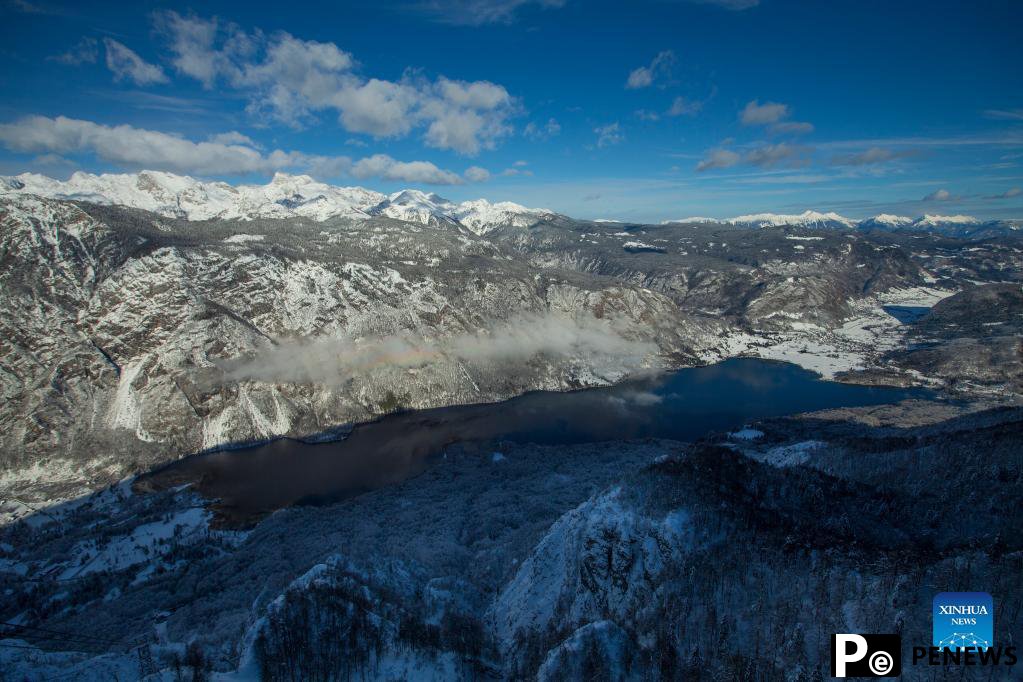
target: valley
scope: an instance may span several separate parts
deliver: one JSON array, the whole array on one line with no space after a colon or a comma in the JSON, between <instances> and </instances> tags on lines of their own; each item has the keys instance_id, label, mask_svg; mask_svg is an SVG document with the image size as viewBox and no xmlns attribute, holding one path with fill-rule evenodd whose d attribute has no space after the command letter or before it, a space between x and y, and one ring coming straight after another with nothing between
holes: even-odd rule
<instances>
[{"instance_id":1,"label":"valley","mask_svg":"<svg viewBox=\"0 0 1023 682\"><path fill-rule=\"evenodd\" d=\"M308 3L0 0L0 650L0 682L800 682L880 678L916 682L1020 682L1023 678L1023 75L1023 2L708 0L387 0Z\"/></svg>"},{"instance_id":2,"label":"valley","mask_svg":"<svg viewBox=\"0 0 1023 682\"><path fill-rule=\"evenodd\" d=\"M0 195L0 290L8 313L1 318L0 586L6 643L0 661L16 675L156 679L177 669L227 679L310 679L336 671L377 678L678 679L748 670L778 680L790 651L806 680L824 665L822 643L840 615L866 629L893 622L917 623L930 598L908 582L966 585L965 565L1006 599L1009 631L1020 632L1018 521L1023 381L1023 239L1009 223L961 231L962 221L879 224L821 222L817 214L646 225L575 220L549 211L400 192L388 197L279 174L269 185L241 187L145 172L126 176L75 176L67 183L17 176ZM990 484L991 495L955 496L956 480L928 475L934 467ZM812 611L791 613L801 594L817 594ZM735 653L758 632L761 653ZM734 617L760 594L750 618Z\"/></svg>"}]
</instances>

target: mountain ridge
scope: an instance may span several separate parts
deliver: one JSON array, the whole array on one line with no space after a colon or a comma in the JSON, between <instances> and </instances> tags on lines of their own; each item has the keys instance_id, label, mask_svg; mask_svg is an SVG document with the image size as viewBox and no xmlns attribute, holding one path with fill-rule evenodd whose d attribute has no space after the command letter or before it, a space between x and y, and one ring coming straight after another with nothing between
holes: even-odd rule
<instances>
[{"instance_id":1,"label":"mountain ridge","mask_svg":"<svg viewBox=\"0 0 1023 682\"><path fill-rule=\"evenodd\" d=\"M304 217L320 222L337 218L356 220L384 217L429 225L457 224L481 235L499 226L508 225L527 227L558 215L552 211L525 207L511 202L492 202L482 199L454 203L436 194L407 188L388 195L359 187L342 187L319 182L307 175L291 175L279 172L265 185L230 184L218 181L209 182L167 172L143 170L132 174L94 174L76 172L65 182L29 172L0 179L0 194L34 194L50 199L82 201L104 205L115 205L146 210L168 218L183 218L189 221Z\"/></svg>"},{"instance_id":2,"label":"mountain ridge","mask_svg":"<svg viewBox=\"0 0 1023 682\"><path fill-rule=\"evenodd\" d=\"M426 225L456 225L482 236L500 227L529 228L541 222L568 218L550 209L528 207L509 201L492 202L482 198L457 203L431 192L408 188L388 195L356 186L344 187L320 182L307 175L293 175L279 172L265 185L205 181L161 171L144 170L134 173L96 175L78 171L65 182L32 172L0 178L0 194L28 193L59 200L75 200L107 205L117 205L146 210L170 218L183 218L189 221L302 217L322 222L333 219L367 220L377 216ZM757 213L727 218L693 217L661 221L661 225L698 223L745 227L797 227L820 229L932 232L955 237L970 237L1021 229L1021 220L983 220L973 216L925 214L916 218L883 213L856 221L832 211L807 210L799 214Z\"/></svg>"},{"instance_id":3,"label":"mountain ridge","mask_svg":"<svg viewBox=\"0 0 1023 682\"><path fill-rule=\"evenodd\" d=\"M992 229L1011 231L1020 229L1020 220L984 220L968 215L951 215L925 214L916 218L883 213L859 220L851 219L834 212L821 212L813 210L807 210L799 214L786 214L764 213L744 215L728 219L697 217L661 221L662 225L695 223L728 225L738 227L800 227L816 229L838 229L935 232L955 236L970 236L974 233Z\"/></svg>"}]
</instances>

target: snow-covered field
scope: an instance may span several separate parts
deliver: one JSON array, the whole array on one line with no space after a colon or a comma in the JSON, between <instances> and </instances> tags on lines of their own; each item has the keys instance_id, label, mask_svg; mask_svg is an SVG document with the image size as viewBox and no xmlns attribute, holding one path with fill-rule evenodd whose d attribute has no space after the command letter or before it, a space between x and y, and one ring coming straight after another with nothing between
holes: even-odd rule
<instances>
[{"instance_id":1,"label":"snow-covered field","mask_svg":"<svg viewBox=\"0 0 1023 682\"><path fill-rule=\"evenodd\" d=\"M753 333L743 332L728 335L723 341L720 353L725 357L744 355L789 362L818 373L825 378L832 379L840 373L869 368L882 353L899 348L907 329L906 323L884 308L893 306L917 309L928 309L941 300L956 293L952 290L923 287L895 289L864 299L849 301L854 314L838 328L828 329L817 324L794 320L790 321L790 331ZM926 382L926 377L915 378Z\"/></svg>"}]
</instances>

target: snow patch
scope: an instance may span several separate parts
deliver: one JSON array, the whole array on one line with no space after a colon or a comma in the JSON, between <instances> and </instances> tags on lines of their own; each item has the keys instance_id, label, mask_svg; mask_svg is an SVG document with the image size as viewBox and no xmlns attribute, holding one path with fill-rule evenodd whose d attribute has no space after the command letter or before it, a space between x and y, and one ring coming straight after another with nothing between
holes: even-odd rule
<instances>
[{"instance_id":1,"label":"snow patch","mask_svg":"<svg viewBox=\"0 0 1023 682\"><path fill-rule=\"evenodd\" d=\"M738 440L750 441L762 438L765 433L757 429L747 427L735 432L733 432L728 434L730 438Z\"/></svg>"}]
</instances>

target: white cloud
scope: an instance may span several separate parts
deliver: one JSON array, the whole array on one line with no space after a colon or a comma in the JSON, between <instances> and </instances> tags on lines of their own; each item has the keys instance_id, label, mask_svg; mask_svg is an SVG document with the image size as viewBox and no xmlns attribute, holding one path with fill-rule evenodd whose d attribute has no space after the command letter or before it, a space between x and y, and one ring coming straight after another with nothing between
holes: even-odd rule
<instances>
[{"instance_id":1,"label":"white cloud","mask_svg":"<svg viewBox=\"0 0 1023 682\"><path fill-rule=\"evenodd\" d=\"M76 66L84 63L95 64L98 58L98 41L94 38L86 36L81 39L76 45L67 52L47 57L47 60L71 66Z\"/></svg>"},{"instance_id":2,"label":"white cloud","mask_svg":"<svg viewBox=\"0 0 1023 682\"><path fill-rule=\"evenodd\" d=\"M923 201L948 201L954 198L952 194L946 189L939 189L923 197Z\"/></svg>"},{"instance_id":3,"label":"white cloud","mask_svg":"<svg viewBox=\"0 0 1023 682\"><path fill-rule=\"evenodd\" d=\"M795 146L783 143L762 145L747 152L743 159L747 163L755 166L766 167L772 167L777 165L798 166L804 165L808 162L804 156L810 149L805 147Z\"/></svg>"},{"instance_id":4,"label":"white cloud","mask_svg":"<svg viewBox=\"0 0 1023 682\"><path fill-rule=\"evenodd\" d=\"M347 87L343 87L333 94L333 102L323 106L335 106L340 112L340 120L345 129L351 132L367 134L379 138L404 136L410 132L415 122L411 113L417 102L418 93L408 85L375 79L371 79L361 84L351 84ZM292 116L284 115L285 120ZM278 108L278 115L283 111Z\"/></svg>"},{"instance_id":5,"label":"white cloud","mask_svg":"<svg viewBox=\"0 0 1023 682\"><path fill-rule=\"evenodd\" d=\"M770 132L778 134L805 134L812 133L815 129L812 123L807 122L793 121L781 121L770 126Z\"/></svg>"},{"instance_id":6,"label":"white cloud","mask_svg":"<svg viewBox=\"0 0 1023 682\"><path fill-rule=\"evenodd\" d=\"M607 125L596 127L594 131L597 135L597 147L601 148L618 144L624 141L624 135L618 121Z\"/></svg>"},{"instance_id":7,"label":"white cloud","mask_svg":"<svg viewBox=\"0 0 1023 682\"><path fill-rule=\"evenodd\" d=\"M552 117L545 124L539 125L533 122L529 122L524 128L523 133L527 138L538 140L545 140L558 135L561 131L561 126L556 119Z\"/></svg>"},{"instance_id":8,"label":"white cloud","mask_svg":"<svg viewBox=\"0 0 1023 682\"><path fill-rule=\"evenodd\" d=\"M419 115L429 123L425 136L426 145L442 149L452 149L465 154L474 155L482 149L493 149L498 139L510 133L512 128L506 122L515 105L507 91L501 86L485 81L469 82L455 81L441 77L432 85L425 84L420 86Z\"/></svg>"},{"instance_id":9,"label":"white cloud","mask_svg":"<svg viewBox=\"0 0 1023 682\"><path fill-rule=\"evenodd\" d=\"M441 77L437 83L438 90L445 100L457 106L483 110L491 110L510 104L510 97L505 88L486 81L467 82L452 80Z\"/></svg>"},{"instance_id":10,"label":"white cloud","mask_svg":"<svg viewBox=\"0 0 1023 682\"><path fill-rule=\"evenodd\" d=\"M563 7L567 0L422 0L414 5L415 8L440 22L456 25L473 26L501 23L511 23L519 9L531 5L546 9Z\"/></svg>"},{"instance_id":11,"label":"white cloud","mask_svg":"<svg viewBox=\"0 0 1023 682\"><path fill-rule=\"evenodd\" d=\"M722 169L731 167L736 165L741 161L741 156L737 153L730 150L718 148L710 151L698 164L696 168L698 172L715 169Z\"/></svg>"},{"instance_id":12,"label":"white cloud","mask_svg":"<svg viewBox=\"0 0 1023 682\"><path fill-rule=\"evenodd\" d=\"M998 120L1002 120L1023 121L1023 108L1016 108L1018 109L1000 110L988 110L984 112L987 118Z\"/></svg>"},{"instance_id":13,"label":"white cloud","mask_svg":"<svg viewBox=\"0 0 1023 682\"><path fill-rule=\"evenodd\" d=\"M301 170L324 178L350 175L361 179L377 177L384 179L435 184L462 184L462 177L424 161L401 162L381 153L355 162L347 156L324 156L277 149L269 152L262 151L247 137L235 131L211 137L208 141L196 142L177 135L125 125L108 126L89 121L57 117L30 116L11 123L0 124L0 144L12 151L23 153L64 154L89 153L104 161L129 169L149 168L205 176L259 174L268 174L278 170Z\"/></svg>"},{"instance_id":14,"label":"white cloud","mask_svg":"<svg viewBox=\"0 0 1023 682\"><path fill-rule=\"evenodd\" d=\"M530 177L534 175L533 171L522 167L517 164L513 166L505 169L499 174L505 177L526 176Z\"/></svg>"},{"instance_id":15,"label":"white cloud","mask_svg":"<svg viewBox=\"0 0 1023 682\"><path fill-rule=\"evenodd\" d=\"M772 102L767 102L760 104L758 100L754 100L747 103L740 115L741 122L745 125L764 125L776 123L788 117L790 113L789 107L784 104Z\"/></svg>"},{"instance_id":16,"label":"white cloud","mask_svg":"<svg viewBox=\"0 0 1023 682\"><path fill-rule=\"evenodd\" d=\"M400 162L385 154L377 154L357 161L352 167L351 174L355 177L361 179L376 177L388 180L444 185L454 185L463 184L464 180L456 174L450 171L442 170L432 163L424 161Z\"/></svg>"},{"instance_id":17,"label":"white cloud","mask_svg":"<svg viewBox=\"0 0 1023 682\"><path fill-rule=\"evenodd\" d=\"M806 165L808 161L807 155L814 151L810 147L791 145L784 143L777 144L763 144L750 150L743 154L721 147L709 150L705 156L696 166L697 172L716 169L723 169L732 167L742 163L760 167L771 167L781 165L792 167Z\"/></svg>"},{"instance_id":18,"label":"white cloud","mask_svg":"<svg viewBox=\"0 0 1023 682\"><path fill-rule=\"evenodd\" d=\"M238 174L270 171L293 164L297 161L290 154L277 150L268 156L248 146L218 142L194 142L175 135L133 127L128 125L108 126L88 121L59 117L30 116L12 123L0 124L0 143L16 152L41 152L61 154L89 152L106 161L125 167L152 167L178 172L189 172L201 174Z\"/></svg>"},{"instance_id":19,"label":"white cloud","mask_svg":"<svg viewBox=\"0 0 1023 682\"><path fill-rule=\"evenodd\" d=\"M106 65L114 75L115 81L128 80L140 86L168 82L168 78L161 67L147 62L131 49L119 42L108 37L103 39L106 50Z\"/></svg>"},{"instance_id":20,"label":"white cloud","mask_svg":"<svg viewBox=\"0 0 1023 682\"><path fill-rule=\"evenodd\" d=\"M689 100L681 96L677 96L673 101L671 106L666 113L670 116L674 117L686 115L694 115L703 109L704 102Z\"/></svg>"},{"instance_id":21,"label":"white cloud","mask_svg":"<svg viewBox=\"0 0 1023 682\"><path fill-rule=\"evenodd\" d=\"M338 386L347 385L353 376L370 376L381 367L412 367L447 363L483 367L513 367L529 361L536 355L599 358L595 371L606 373L639 367L644 359L658 351L654 343L627 340L619 324L591 317L568 318L556 314L511 316L507 321L493 323L483 332L447 335L442 342L410 333L400 333L387 336L371 336L358 340L337 338L325 341L285 342L255 356L219 362L229 381L249 380Z\"/></svg>"},{"instance_id":22,"label":"white cloud","mask_svg":"<svg viewBox=\"0 0 1023 682\"><path fill-rule=\"evenodd\" d=\"M502 85L486 81L466 82L442 77L432 81L409 72L398 82L359 75L354 57L333 43L302 40L284 32L268 36L259 31L247 32L233 24L221 25L216 20L182 16L170 10L157 15L157 27L168 36L175 69L211 88L220 82L247 95L250 114L296 127L314 120L319 112L335 112L341 125L349 132L366 134L378 138L403 137L422 129L426 145L470 155L495 147L499 139L512 131L507 121L520 109L518 103Z\"/></svg>"},{"instance_id":23,"label":"white cloud","mask_svg":"<svg viewBox=\"0 0 1023 682\"><path fill-rule=\"evenodd\" d=\"M177 71L199 81L208 89L212 87L217 77L223 73L234 70L232 66L233 54L238 54L239 58L252 53L254 48L247 36L238 33L234 26L228 27L233 35L221 51L214 48L219 29L217 19L205 20L194 16L184 17L173 11L155 13L154 20L158 30L170 39L170 51L174 54L172 62Z\"/></svg>"},{"instance_id":24,"label":"white cloud","mask_svg":"<svg viewBox=\"0 0 1023 682\"><path fill-rule=\"evenodd\" d=\"M916 155L912 150L895 150L874 146L857 153L838 155L832 158L831 163L834 165L847 165L854 166L871 165Z\"/></svg>"},{"instance_id":25,"label":"white cloud","mask_svg":"<svg viewBox=\"0 0 1023 682\"><path fill-rule=\"evenodd\" d=\"M466 179L472 182L485 182L490 179L491 175L489 171L484 168L477 166L471 166L463 173Z\"/></svg>"},{"instance_id":26,"label":"white cloud","mask_svg":"<svg viewBox=\"0 0 1023 682\"><path fill-rule=\"evenodd\" d=\"M1018 187L1014 187L1009 189L1003 193L991 196L985 198L992 199L1006 199L1018 197L1023 196L1023 188Z\"/></svg>"},{"instance_id":27,"label":"white cloud","mask_svg":"<svg viewBox=\"0 0 1023 682\"><path fill-rule=\"evenodd\" d=\"M626 89L637 89L650 86L653 82L653 77L652 73L648 67L640 67L630 72L626 82Z\"/></svg>"},{"instance_id":28,"label":"white cloud","mask_svg":"<svg viewBox=\"0 0 1023 682\"><path fill-rule=\"evenodd\" d=\"M75 168L79 165L71 160L56 154L49 153L40 155L35 157L29 162L29 166L35 169L46 169L54 172L65 171L70 168Z\"/></svg>"},{"instance_id":29,"label":"white cloud","mask_svg":"<svg viewBox=\"0 0 1023 682\"><path fill-rule=\"evenodd\" d=\"M636 68L630 72L625 85L626 89L639 89L651 86L657 80L669 77L671 68L675 61L675 53L670 50L664 50L657 54L649 65Z\"/></svg>"},{"instance_id":30,"label":"white cloud","mask_svg":"<svg viewBox=\"0 0 1023 682\"><path fill-rule=\"evenodd\" d=\"M259 146L256 142L249 137L237 131L230 131L211 135L207 140L211 142L227 145L246 145L251 147L258 148Z\"/></svg>"},{"instance_id":31,"label":"white cloud","mask_svg":"<svg viewBox=\"0 0 1023 682\"><path fill-rule=\"evenodd\" d=\"M740 120L744 126L767 126L770 133L781 135L797 135L810 133L814 132L814 126L808 122L787 120L791 113L790 106L781 103L771 102L761 103L757 100L752 100L746 104L740 114Z\"/></svg>"}]
</instances>

